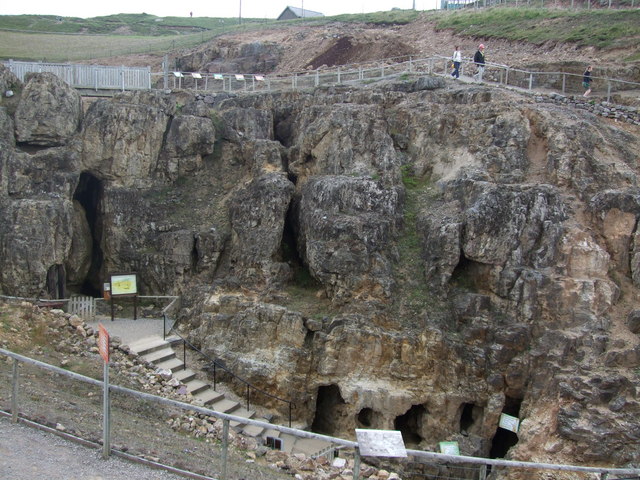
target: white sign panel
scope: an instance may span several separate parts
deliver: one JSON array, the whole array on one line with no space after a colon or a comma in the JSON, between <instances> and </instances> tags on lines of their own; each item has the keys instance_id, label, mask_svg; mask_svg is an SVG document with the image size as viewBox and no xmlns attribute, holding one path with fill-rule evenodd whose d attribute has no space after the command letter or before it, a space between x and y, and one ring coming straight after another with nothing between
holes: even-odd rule
<instances>
[{"instance_id":1,"label":"white sign panel","mask_svg":"<svg viewBox=\"0 0 640 480\"><path fill-rule=\"evenodd\" d=\"M502 413L500 419L499 423L499 427L517 433L519 426L519 419L504 413Z\"/></svg>"},{"instance_id":2,"label":"white sign panel","mask_svg":"<svg viewBox=\"0 0 640 480\"><path fill-rule=\"evenodd\" d=\"M363 429L355 429L361 455L365 456L382 457L407 457L406 449L400 431Z\"/></svg>"},{"instance_id":3,"label":"white sign panel","mask_svg":"<svg viewBox=\"0 0 640 480\"><path fill-rule=\"evenodd\" d=\"M451 442L441 442L439 443L440 451L442 454L454 455L460 455L459 446L457 442L453 441Z\"/></svg>"}]
</instances>

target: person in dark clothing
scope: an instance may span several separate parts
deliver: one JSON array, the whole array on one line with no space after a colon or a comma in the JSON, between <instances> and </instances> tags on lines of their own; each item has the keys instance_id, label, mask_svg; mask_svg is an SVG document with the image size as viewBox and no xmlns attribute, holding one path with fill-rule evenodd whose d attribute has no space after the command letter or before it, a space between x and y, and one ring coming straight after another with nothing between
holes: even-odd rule
<instances>
[{"instance_id":1,"label":"person in dark clothing","mask_svg":"<svg viewBox=\"0 0 640 480\"><path fill-rule=\"evenodd\" d=\"M592 80L591 75L593 67L590 64L586 69L583 75L583 86L585 89L583 96L586 97L591 93L591 82Z\"/></svg>"},{"instance_id":2,"label":"person in dark clothing","mask_svg":"<svg viewBox=\"0 0 640 480\"><path fill-rule=\"evenodd\" d=\"M482 82L482 78L484 73L485 66L484 45L480 44L476 53L473 60L476 65L477 69L476 73L473 78L479 81Z\"/></svg>"}]
</instances>

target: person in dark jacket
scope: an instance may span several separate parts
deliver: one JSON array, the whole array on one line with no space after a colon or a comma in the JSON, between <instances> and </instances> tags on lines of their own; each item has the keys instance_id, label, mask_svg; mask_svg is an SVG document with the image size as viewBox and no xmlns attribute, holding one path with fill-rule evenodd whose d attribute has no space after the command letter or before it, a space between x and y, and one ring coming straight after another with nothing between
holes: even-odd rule
<instances>
[{"instance_id":1,"label":"person in dark jacket","mask_svg":"<svg viewBox=\"0 0 640 480\"><path fill-rule=\"evenodd\" d=\"M583 96L586 97L591 93L591 82L592 80L591 75L593 67L589 65L583 74L583 86L585 89Z\"/></svg>"},{"instance_id":2,"label":"person in dark jacket","mask_svg":"<svg viewBox=\"0 0 640 480\"><path fill-rule=\"evenodd\" d=\"M480 82L482 82L485 66L484 45L480 44L476 53L475 53L473 61L476 64L477 70L476 74L474 75L474 79Z\"/></svg>"}]
</instances>

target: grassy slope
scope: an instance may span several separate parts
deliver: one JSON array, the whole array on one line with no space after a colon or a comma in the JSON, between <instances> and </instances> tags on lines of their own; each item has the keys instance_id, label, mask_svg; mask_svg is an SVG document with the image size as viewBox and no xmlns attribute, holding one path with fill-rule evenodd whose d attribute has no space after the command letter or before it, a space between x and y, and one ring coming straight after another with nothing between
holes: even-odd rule
<instances>
[{"instance_id":1,"label":"grassy slope","mask_svg":"<svg viewBox=\"0 0 640 480\"><path fill-rule=\"evenodd\" d=\"M0 16L0 58L64 61L97 58L106 56L165 51L177 48L188 48L207 41L223 32L279 27L300 24L301 20L282 22L263 19L243 19L243 25L237 25L237 19L200 17L158 17L146 14L121 14L87 19L38 15ZM498 7L478 10L424 12L425 18L434 22L438 29L449 29L461 35L488 38L501 38L538 45L546 42L573 43L579 46L603 49L623 49L640 41L640 9L610 10L563 10L559 9ZM326 24L334 21L385 25L410 23L422 14L412 10L395 10L388 12L304 19L304 23L311 26ZM637 53L626 60L639 60Z\"/></svg>"},{"instance_id":2,"label":"grassy slope","mask_svg":"<svg viewBox=\"0 0 640 480\"><path fill-rule=\"evenodd\" d=\"M548 42L574 43L580 46L592 46L598 48L623 48L640 41L640 9L628 10L576 10L513 8L501 8L476 11L457 12L439 19L436 26L442 29L451 29L462 35L490 38L500 38L537 44Z\"/></svg>"}]
</instances>

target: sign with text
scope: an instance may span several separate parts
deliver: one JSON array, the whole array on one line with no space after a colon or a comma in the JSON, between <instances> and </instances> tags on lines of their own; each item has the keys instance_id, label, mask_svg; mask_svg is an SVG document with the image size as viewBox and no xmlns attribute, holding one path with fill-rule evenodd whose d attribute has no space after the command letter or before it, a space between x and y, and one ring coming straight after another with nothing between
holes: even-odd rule
<instances>
[{"instance_id":1,"label":"sign with text","mask_svg":"<svg viewBox=\"0 0 640 480\"><path fill-rule=\"evenodd\" d=\"M519 426L519 418L503 413L502 412L499 423L499 427L517 433Z\"/></svg>"},{"instance_id":2,"label":"sign with text","mask_svg":"<svg viewBox=\"0 0 640 480\"><path fill-rule=\"evenodd\" d=\"M98 342L98 346L99 352L105 363L109 363L109 335L105 327L101 323L98 326L99 331Z\"/></svg>"},{"instance_id":3,"label":"sign with text","mask_svg":"<svg viewBox=\"0 0 640 480\"><path fill-rule=\"evenodd\" d=\"M129 273L127 274L112 274L110 282L111 286L111 296L137 295L137 277L135 273Z\"/></svg>"},{"instance_id":4,"label":"sign with text","mask_svg":"<svg viewBox=\"0 0 640 480\"><path fill-rule=\"evenodd\" d=\"M361 455L365 456L382 457L407 457L406 449L400 431L363 429L355 429Z\"/></svg>"},{"instance_id":5,"label":"sign with text","mask_svg":"<svg viewBox=\"0 0 640 480\"><path fill-rule=\"evenodd\" d=\"M439 445L440 451L442 454L453 455L460 455L459 447L458 442L452 441L448 442L440 442Z\"/></svg>"}]
</instances>

